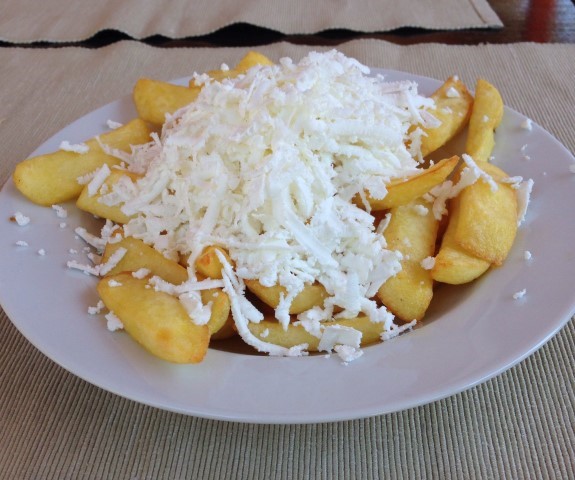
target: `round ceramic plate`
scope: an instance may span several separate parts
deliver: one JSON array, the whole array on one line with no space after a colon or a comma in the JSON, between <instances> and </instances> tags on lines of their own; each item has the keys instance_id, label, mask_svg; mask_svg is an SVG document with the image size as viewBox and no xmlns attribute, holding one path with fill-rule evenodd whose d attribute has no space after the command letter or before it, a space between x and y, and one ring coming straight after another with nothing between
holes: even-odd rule
<instances>
[{"instance_id":1,"label":"round ceramic plate","mask_svg":"<svg viewBox=\"0 0 575 480\"><path fill-rule=\"evenodd\" d=\"M81 225L98 234L100 225L92 216L77 210L72 204L64 205L70 216L62 221L53 210L33 205L19 194L10 179L0 192L0 302L13 323L31 343L59 365L91 383L116 394L163 409L207 418L262 423L300 423L344 420L391 412L421 405L454 394L503 372L542 346L568 321L575 311L575 296L572 281L575 264L575 222L571 221L575 202L575 177L569 170L575 159L559 142L535 123L531 131L522 127L525 117L508 108L497 132L494 162L511 174L535 179L530 209L507 261L472 284L458 287L439 286L425 322L413 331L389 341L366 348L363 356L345 367L336 355L282 358L233 353L211 348L202 364L179 366L155 359L122 332L109 333L102 315L89 315L86 310L97 303L96 279L66 268L69 259L86 262L82 241L74 236L73 229ZM33 155L56 150L63 139L75 143L107 130L106 120L125 122L136 116L129 97L105 106L74 122L41 146ZM410 79L419 82L421 92L429 94L441 83L435 80L396 72L381 71L389 80ZM17 210L32 218L23 228L8 220ZM514 293L525 290L525 297L514 300ZM27 247L15 246L20 239L29 243ZM530 261L525 259L526 249L533 255Z\"/></svg>"}]
</instances>

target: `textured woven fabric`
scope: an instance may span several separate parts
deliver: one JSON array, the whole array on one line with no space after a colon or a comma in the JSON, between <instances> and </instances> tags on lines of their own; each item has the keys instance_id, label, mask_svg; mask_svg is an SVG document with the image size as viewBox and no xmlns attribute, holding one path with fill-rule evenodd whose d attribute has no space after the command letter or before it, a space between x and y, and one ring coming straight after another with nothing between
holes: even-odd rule
<instances>
[{"instance_id":1,"label":"textured woven fabric","mask_svg":"<svg viewBox=\"0 0 575 480\"><path fill-rule=\"evenodd\" d=\"M204 35L233 24L246 23L275 30L287 34L299 34L314 33L330 29L348 29L361 32L386 31L408 26L436 29L455 29L501 27L502 23L485 0L320 0L312 2L305 0L244 0L240 2L233 0L180 0L146 1L146 8L141 8L139 0L104 0L96 2L88 0L44 0L42 9L37 8L35 0L3 0L0 18L0 39L15 42L30 42L42 40L58 41L74 41L86 39L105 29L119 30L139 39L158 34L173 38Z\"/></svg>"},{"instance_id":2,"label":"textured woven fabric","mask_svg":"<svg viewBox=\"0 0 575 480\"><path fill-rule=\"evenodd\" d=\"M313 479L446 478L498 479L513 478L575 478L575 410L574 406L575 326L573 320L540 350L510 370L481 385L432 404L392 414L345 422L304 425L257 425L220 422L190 417L147 407L99 389L63 370L35 349L0 310L0 478L31 479L84 479L103 478L150 479L162 478ZM223 62L232 64L245 54L245 49L156 49L130 41L97 50L63 49L46 50L0 49L2 77L0 125L0 185L8 178L15 164L65 125L97 107L129 93L135 80L142 75L167 80L216 67ZM397 69L439 78L455 72L470 84L480 74L499 86L507 104L527 115L555 135L570 150L575 151L575 93L573 89L575 46L526 44L467 47L461 46L427 45L403 47L376 41L357 41L342 45L340 49L369 65ZM273 60L285 55L300 57L309 49L283 43L260 49Z\"/></svg>"}]
</instances>

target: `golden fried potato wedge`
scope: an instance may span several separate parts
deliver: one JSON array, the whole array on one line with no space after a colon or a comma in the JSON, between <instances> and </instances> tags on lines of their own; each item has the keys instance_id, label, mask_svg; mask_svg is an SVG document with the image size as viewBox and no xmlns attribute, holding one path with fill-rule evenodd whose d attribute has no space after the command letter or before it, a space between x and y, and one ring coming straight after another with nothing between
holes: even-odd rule
<instances>
[{"instance_id":1,"label":"golden fried potato wedge","mask_svg":"<svg viewBox=\"0 0 575 480\"><path fill-rule=\"evenodd\" d=\"M216 251L222 252L221 253L231 265L232 262L228 254L223 248L215 246L207 246L197 259L195 265L197 272L206 277L214 279L222 279L222 273L221 273L223 266L218 257Z\"/></svg>"},{"instance_id":2,"label":"golden fried potato wedge","mask_svg":"<svg viewBox=\"0 0 575 480\"><path fill-rule=\"evenodd\" d=\"M283 327L276 319L265 319L258 323L249 323L248 327L252 334L257 336L266 342L288 348L303 344L308 344L308 350L311 352L318 351L319 339L305 330L304 327L298 324L290 324L285 331ZM384 323L375 323L365 316L359 316L348 319L344 319L322 322L325 327L339 325L353 328L362 332L361 346L369 345L380 340L381 333L383 332Z\"/></svg>"},{"instance_id":3,"label":"golden fried potato wedge","mask_svg":"<svg viewBox=\"0 0 575 480\"><path fill-rule=\"evenodd\" d=\"M249 51L238 63L235 67L234 70L241 72L244 72L257 65L269 66L275 64L269 58L262 54L258 52L254 51Z\"/></svg>"},{"instance_id":4,"label":"golden fried potato wedge","mask_svg":"<svg viewBox=\"0 0 575 480\"><path fill-rule=\"evenodd\" d=\"M238 334L235 325L235 323L232 316L230 315L223 326L216 332L212 333L211 340L225 340L233 337Z\"/></svg>"},{"instance_id":5,"label":"golden fried potato wedge","mask_svg":"<svg viewBox=\"0 0 575 480\"><path fill-rule=\"evenodd\" d=\"M179 285L188 279L187 270L178 263L165 257L158 251L141 240L133 237L125 237L118 242L107 244L102 258L102 263L107 262L114 253L120 248L125 248L127 252L117 264L117 265L108 272L107 276L112 276L122 272L134 272L142 268L149 269L151 274L155 275L172 284Z\"/></svg>"},{"instance_id":6,"label":"golden fried potato wedge","mask_svg":"<svg viewBox=\"0 0 575 480\"><path fill-rule=\"evenodd\" d=\"M126 224L132 217L127 215L121 210L122 204L109 206L99 201L102 195L98 192L90 196L88 185L85 185L76 202L77 207L80 209L98 216L102 218L111 220L116 223ZM112 187L121 177L127 176L134 182L138 180L140 176L132 172L125 171L112 168L110 174L104 183L108 188L110 192Z\"/></svg>"},{"instance_id":7,"label":"golden fried potato wedge","mask_svg":"<svg viewBox=\"0 0 575 480\"><path fill-rule=\"evenodd\" d=\"M495 265L501 265L507 256L513 244L518 226L518 212L516 192L509 184L499 182L497 190L493 191L487 183L480 179L462 191L459 196L460 206L459 218L454 235L454 240L458 246L471 254ZM497 167L488 163L482 163L480 167L495 179L508 177L506 173Z\"/></svg>"},{"instance_id":8,"label":"golden fried potato wedge","mask_svg":"<svg viewBox=\"0 0 575 480\"><path fill-rule=\"evenodd\" d=\"M384 234L389 249L400 251L404 255L401 262L402 270L383 284L378 291L377 296L386 307L399 318L406 321L419 320L423 317L431 301L433 294L433 282L429 269L425 269L421 264L423 260L434 255L439 222L434 216L430 204L422 200L417 200L409 204L391 209L391 218Z\"/></svg>"},{"instance_id":9,"label":"golden fried potato wedge","mask_svg":"<svg viewBox=\"0 0 575 480\"><path fill-rule=\"evenodd\" d=\"M81 192L84 186L78 183L78 178L92 172L106 164L111 167L120 164L121 160L105 153L95 137L84 143L90 148L88 152L82 154L63 150L27 159L17 165L13 175L14 182L19 191L34 203L47 206L75 199ZM149 142L150 131L144 122L139 119L135 119L119 128L99 136L100 141L111 148L127 152L131 150L131 145L143 144Z\"/></svg>"},{"instance_id":10,"label":"golden fried potato wedge","mask_svg":"<svg viewBox=\"0 0 575 480\"><path fill-rule=\"evenodd\" d=\"M243 57L233 69L223 70L214 70L206 72L213 80L220 81L229 78L233 78L245 72L256 65L273 65L272 61L261 53L253 51L250 51ZM194 79L191 79L189 83L189 87L196 87Z\"/></svg>"},{"instance_id":11,"label":"golden fried potato wedge","mask_svg":"<svg viewBox=\"0 0 575 480\"><path fill-rule=\"evenodd\" d=\"M466 126L470 117L473 100L472 96L464 84L456 77L450 77L442 86L431 95L435 103L436 108L430 111L441 123L437 128L422 128L426 135L422 136L421 141L421 152L424 157L443 146Z\"/></svg>"},{"instance_id":12,"label":"golden fried potato wedge","mask_svg":"<svg viewBox=\"0 0 575 480\"><path fill-rule=\"evenodd\" d=\"M294 298L289 310L289 314L299 314L315 306L323 306L324 301L328 295L322 284L316 284L306 285L302 291ZM270 287L266 287L256 280L245 280L246 287L262 301L272 308L276 308L279 304L281 295L286 295L286 291L285 287L278 285Z\"/></svg>"},{"instance_id":13,"label":"golden fried potato wedge","mask_svg":"<svg viewBox=\"0 0 575 480\"><path fill-rule=\"evenodd\" d=\"M387 186L388 193L383 199L375 199L367 194L367 200L372 210L376 211L388 209L407 204L416 199L422 196L434 187L440 184L447 179L449 175L453 172L459 161L459 156L452 156L454 157L444 159L436 163L432 166L426 169L422 169L421 173L411 176L406 179L397 179L390 182Z\"/></svg>"},{"instance_id":14,"label":"golden fried potato wedge","mask_svg":"<svg viewBox=\"0 0 575 480\"><path fill-rule=\"evenodd\" d=\"M488 270L491 264L487 261L474 256L461 248L454 240L454 236L459 220L460 203L459 198L451 199L449 207L449 218L447 227L442 239L440 248L435 257L435 262L430 274L434 280L439 282L451 284L462 284L470 282L479 277Z\"/></svg>"},{"instance_id":15,"label":"golden fried potato wedge","mask_svg":"<svg viewBox=\"0 0 575 480\"><path fill-rule=\"evenodd\" d=\"M201 89L195 86L189 87L176 85L169 83L146 78L142 78L137 81L133 90L133 100L137 111L140 118L152 124L157 127L163 125L167 113L173 113L185 106L193 102L197 97Z\"/></svg>"},{"instance_id":16,"label":"golden fried potato wedge","mask_svg":"<svg viewBox=\"0 0 575 480\"><path fill-rule=\"evenodd\" d=\"M477 162L481 161L488 162L495 143L494 136L494 132L501 122L503 117L504 107L503 101L499 92L494 86L485 80L479 79L476 84L475 97L469 122L468 134L466 144L466 152Z\"/></svg>"},{"instance_id":17,"label":"golden fried potato wedge","mask_svg":"<svg viewBox=\"0 0 575 480\"><path fill-rule=\"evenodd\" d=\"M202 303L206 305L210 302L212 303L210 319L207 324L211 336L220 331L226 324L230 316L230 312L231 306L229 296L219 288L210 289L202 290L201 293Z\"/></svg>"},{"instance_id":18,"label":"golden fried potato wedge","mask_svg":"<svg viewBox=\"0 0 575 480\"><path fill-rule=\"evenodd\" d=\"M179 363L198 363L203 359L207 351L210 337L208 325L195 325L178 299L166 293L159 292L147 287L147 279L136 279L129 272L120 274L102 279L98 284L98 292L106 307L120 319L127 333L153 355L170 362ZM114 280L116 286L111 286L110 280Z\"/></svg>"}]
</instances>

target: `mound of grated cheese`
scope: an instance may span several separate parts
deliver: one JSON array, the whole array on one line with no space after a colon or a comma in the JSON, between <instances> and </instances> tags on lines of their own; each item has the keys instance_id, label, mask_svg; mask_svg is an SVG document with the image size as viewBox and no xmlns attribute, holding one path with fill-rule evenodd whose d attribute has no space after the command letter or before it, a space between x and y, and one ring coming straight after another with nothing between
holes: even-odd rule
<instances>
[{"instance_id":1,"label":"mound of grated cheese","mask_svg":"<svg viewBox=\"0 0 575 480\"><path fill-rule=\"evenodd\" d=\"M190 254L190 282L197 285L193 263L206 246L217 245L227 249L235 267L225 265L223 286L230 296L234 318L242 339L259 350L278 355L301 354L307 346L284 350L250 334L247 324L264 318L246 298L244 279L258 279L263 286L283 285L287 292L274 313L285 328L290 321L289 307L294 297L309 283L320 282L330 295L325 304L298 315L298 321L317 336L322 336L321 322L335 317L346 318L367 314L373 322L384 322L385 332L393 328L393 315L372 299L381 285L401 269L399 252L388 250L382 233L375 230L373 216L352 201L359 197L367 208L364 191L377 199L386 196L386 183L392 178L415 174L420 154L405 145L418 145L422 130L411 126L428 125L436 121L422 110L433 106L433 100L419 95L413 82L388 83L380 76L370 77L368 68L338 52L312 53L296 63L286 58L273 66L257 66L233 79L214 81L205 75L195 75L195 82L203 87L196 101L168 117L162 131L151 143L137 147L126 161L128 170L144 175L135 183L126 177L101 199L110 205L123 203L122 210L133 217L124 227L126 235L140 238L170 258Z\"/></svg>"}]
</instances>

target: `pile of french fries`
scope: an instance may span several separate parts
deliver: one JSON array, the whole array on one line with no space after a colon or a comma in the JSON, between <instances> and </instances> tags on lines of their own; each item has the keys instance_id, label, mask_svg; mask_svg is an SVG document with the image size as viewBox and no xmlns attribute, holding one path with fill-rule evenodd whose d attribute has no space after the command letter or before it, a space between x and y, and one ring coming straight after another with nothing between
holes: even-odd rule
<instances>
[{"instance_id":1,"label":"pile of french fries","mask_svg":"<svg viewBox=\"0 0 575 480\"><path fill-rule=\"evenodd\" d=\"M404 322L422 319L432 299L435 282L459 284L473 281L493 266L501 266L511 249L518 226L517 198L506 173L489 162L494 143L494 132L503 117L503 102L496 88L483 79L477 82L474 98L458 77L450 77L432 96L436 106L431 112L441 123L435 128L427 128L421 138L421 153L425 159L468 127L465 151L486 175L465 188L447 203L447 215L437 219L429 193L448 180L456 184L465 166L458 156L425 163L418 174L388 183L388 194L381 200L365 195L375 222L389 221L383 233L389 249L400 251L403 257L401 271L382 285L377 294L378 301ZM17 165L13 177L16 187L34 203L49 206L74 199L78 208L118 224L114 241L106 245L102 259L103 264L122 247L127 253L98 283L98 292L106 307L120 319L126 332L151 353L165 360L178 363L197 363L204 358L210 342L229 338L238 334L230 310L230 298L220 287L201 291L202 301L212 303L210 320L203 326L192 321L176 295L148 287L150 277L156 276L175 286L188 280L187 258L169 259L141 240L123 235L121 225L131 220L118 206L109 206L100 202L100 193L89 193L77 180L107 164L112 171L105 181L109 188L125 174L135 181L138 175L116 168L122 161L101 145L128 153L132 145L148 143L151 132L161 129L167 115L194 101L201 89L192 80L187 88L149 79L140 79L134 87L133 98L139 117L116 129L86 142L90 150L83 154L62 150L28 159ZM273 317L248 325L252 335L265 336L266 342L288 348L307 343L309 351L318 351L319 339L294 321L286 329ZM222 279L222 258L233 265L233 261L222 247L211 246L195 261L195 270L199 279ZM362 345L380 341L383 325L360 315L355 318L331 320L323 324L348 326L362 332ZM323 303L328 294L322 284L310 284L294 299L289 314L296 315ZM249 292L265 305L275 309L285 291L283 286L267 287L255 280L245 280ZM232 69L207 72L215 80L237 76L255 65L270 65L271 61L259 53L250 52ZM134 273L143 269L150 274L142 278ZM431 258L435 260L424 268L423 262Z\"/></svg>"}]
</instances>

